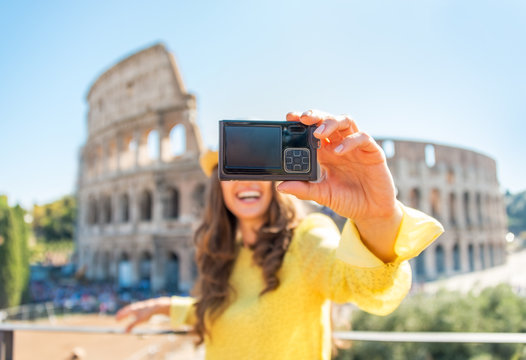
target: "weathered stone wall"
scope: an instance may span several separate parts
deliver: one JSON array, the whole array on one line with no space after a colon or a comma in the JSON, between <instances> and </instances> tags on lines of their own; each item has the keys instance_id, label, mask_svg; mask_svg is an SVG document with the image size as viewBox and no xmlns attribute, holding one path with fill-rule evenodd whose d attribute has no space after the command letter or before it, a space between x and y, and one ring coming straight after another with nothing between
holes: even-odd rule
<instances>
[{"instance_id":1,"label":"weathered stone wall","mask_svg":"<svg viewBox=\"0 0 526 360\"><path fill-rule=\"evenodd\" d=\"M430 214L440 220L446 231L434 244L413 261L413 267L416 279L422 281L465 272L474 271L505 263L506 255L505 248L506 220L505 209L496 174L496 162L488 156L466 149L430 143L392 139L376 139L384 149L388 158L388 164L393 174L398 192L398 199L406 204Z\"/></svg>"},{"instance_id":2,"label":"weathered stone wall","mask_svg":"<svg viewBox=\"0 0 526 360\"><path fill-rule=\"evenodd\" d=\"M195 121L196 111L195 97L186 92L171 54L161 45L156 45L132 55L110 68L95 81L88 93L88 138L81 151L81 155L77 191L79 206L77 245L80 267L85 269L87 277L91 279L119 281L127 286L145 285L154 289L189 290L194 277L192 234L200 211L203 207L206 179L197 162L204 147Z\"/></svg>"}]
</instances>

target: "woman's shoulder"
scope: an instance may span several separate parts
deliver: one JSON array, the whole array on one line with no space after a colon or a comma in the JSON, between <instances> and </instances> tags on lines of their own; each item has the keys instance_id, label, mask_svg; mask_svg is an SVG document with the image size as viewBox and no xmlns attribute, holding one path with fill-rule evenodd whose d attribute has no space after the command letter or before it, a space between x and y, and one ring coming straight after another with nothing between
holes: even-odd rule
<instances>
[{"instance_id":1,"label":"woman's shoulder","mask_svg":"<svg viewBox=\"0 0 526 360\"><path fill-rule=\"evenodd\" d=\"M334 247L338 244L340 236L339 230L334 221L327 215L320 213L311 213L301 219L294 231L292 239L291 247L296 248L300 247L305 248L324 246Z\"/></svg>"}]
</instances>

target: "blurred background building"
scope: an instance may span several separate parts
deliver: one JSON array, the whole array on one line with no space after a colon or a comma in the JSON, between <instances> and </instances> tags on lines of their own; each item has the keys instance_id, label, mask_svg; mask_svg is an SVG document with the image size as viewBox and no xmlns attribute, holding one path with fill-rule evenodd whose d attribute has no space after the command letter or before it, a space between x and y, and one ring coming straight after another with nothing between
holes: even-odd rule
<instances>
[{"instance_id":1,"label":"blurred background building","mask_svg":"<svg viewBox=\"0 0 526 360\"><path fill-rule=\"evenodd\" d=\"M377 139L385 151L389 167L393 175L398 192L397 197L403 203L432 215L444 225L445 233L419 256L411 261L416 281L427 281L462 273L477 271L502 264L506 261L506 241L507 225L504 201L499 186L495 160L485 155L473 151L455 147L423 142L391 139Z\"/></svg>"},{"instance_id":2,"label":"blurred background building","mask_svg":"<svg viewBox=\"0 0 526 360\"><path fill-rule=\"evenodd\" d=\"M193 246L192 235L204 203L205 176L200 169L198 159L204 148L196 121L196 104L194 96L186 92L173 57L162 45L156 45L131 55L110 68L97 78L89 90L87 97L89 107L87 116L88 138L81 150L77 192L79 206L77 239L78 265L89 280L112 280L124 288L137 286L154 290L186 291L191 287L195 274L193 263Z\"/></svg>"},{"instance_id":3,"label":"blurred background building","mask_svg":"<svg viewBox=\"0 0 526 360\"><path fill-rule=\"evenodd\" d=\"M77 192L79 210L77 240L78 266L88 279L117 282L121 288L142 287L149 289L188 292L196 276L192 236L203 208L206 179L199 166L198 159L204 148L196 121L196 104L194 96L186 92L173 57L162 44L158 44L127 57L99 76L89 90L87 97L89 108L87 118L88 138L81 151ZM496 173L496 162L488 156L465 149L423 142L392 139L377 139L384 149L397 186L399 200L434 216L444 224L446 231L434 244L412 262L416 281L426 281L461 273L476 271L504 263L506 258L506 215Z\"/></svg>"}]
</instances>

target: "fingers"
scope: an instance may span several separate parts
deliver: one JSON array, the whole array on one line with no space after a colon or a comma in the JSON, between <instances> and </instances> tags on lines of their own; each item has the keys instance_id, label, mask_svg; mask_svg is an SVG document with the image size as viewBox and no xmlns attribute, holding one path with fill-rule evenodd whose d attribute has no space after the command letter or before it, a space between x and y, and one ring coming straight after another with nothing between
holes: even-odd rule
<instances>
[{"instance_id":1,"label":"fingers","mask_svg":"<svg viewBox=\"0 0 526 360\"><path fill-rule=\"evenodd\" d=\"M301 113L299 112L289 112L286 116L286 120L289 121L300 121Z\"/></svg>"},{"instance_id":2,"label":"fingers","mask_svg":"<svg viewBox=\"0 0 526 360\"><path fill-rule=\"evenodd\" d=\"M348 136L341 141L341 143L334 147L334 153L340 155L344 155L349 152L357 148L367 152L374 152L379 150L378 146L374 140L371 136L363 132L358 132Z\"/></svg>"},{"instance_id":3,"label":"fingers","mask_svg":"<svg viewBox=\"0 0 526 360\"><path fill-rule=\"evenodd\" d=\"M118 311L116 315L116 320L119 321L120 321L125 318L131 314L131 305L128 305Z\"/></svg>"},{"instance_id":4,"label":"fingers","mask_svg":"<svg viewBox=\"0 0 526 360\"><path fill-rule=\"evenodd\" d=\"M141 319L137 319L128 325L125 330L126 333L130 333L133 329L136 326L142 322L144 321Z\"/></svg>"},{"instance_id":5,"label":"fingers","mask_svg":"<svg viewBox=\"0 0 526 360\"><path fill-rule=\"evenodd\" d=\"M277 190L282 193L293 195L302 200L312 200L317 201L319 196L319 192L316 184L308 182L302 181L284 181L277 186Z\"/></svg>"}]
</instances>

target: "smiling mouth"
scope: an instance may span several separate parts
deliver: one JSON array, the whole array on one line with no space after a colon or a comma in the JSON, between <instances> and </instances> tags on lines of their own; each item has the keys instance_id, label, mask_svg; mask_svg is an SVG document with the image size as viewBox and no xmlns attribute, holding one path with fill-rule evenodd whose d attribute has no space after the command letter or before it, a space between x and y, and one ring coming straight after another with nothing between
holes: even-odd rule
<instances>
[{"instance_id":1,"label":"smiling mouth","mask_svg":"<svg viewBox=\"0 0 526 360\"><path fill-rule=\"evenodd\" d=\"M253 202L259 200L261 196L261 192L256 190L245 190L247 191L242 191L236 194L236 197L240 200L244 202Z\"/></svg>"}]
</instances>

